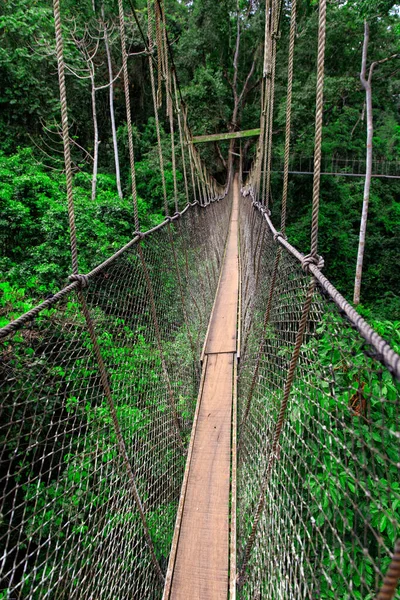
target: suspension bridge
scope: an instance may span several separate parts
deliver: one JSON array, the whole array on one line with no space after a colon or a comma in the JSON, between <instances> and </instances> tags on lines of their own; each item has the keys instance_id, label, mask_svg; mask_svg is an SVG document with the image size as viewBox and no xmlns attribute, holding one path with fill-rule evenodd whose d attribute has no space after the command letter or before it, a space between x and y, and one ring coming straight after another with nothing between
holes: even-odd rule
<instances>
[{"instance_id":1,"label":"suspension bridge","mask_svg":"<svg viewBox=\"0 0 400 600\"><path fill-rule=\"evenodd\" d=\"M399 403L400 356L375 332L323 274L323 260L318 251L326 2L320 0L310 253L301 253L286 237L286 207L290 161L291 98L297 3L291 3L286 134L280 228L272 222L269 202L272 167L275 64L281 8L279 0L267 1L263 90L256 156L247 178L231 157L226 185L221 185L209 174L193 141L172 60L163 1L148 2L148 31L146 36L166 219L148 231L141 232L137 199L123 0L118 1L133 203L131 241L88 273L80 274L76 229L60 2L53 0L73 272L64 288L0 329L2 343L1 512L2 575L0 597L12 599L235 599L399 599L400 556ZM174 180L173 215L167 194L158 118L162 95L169 121ZM185 203L179 204L176 162L181 160Z\"/></svg>"}]
</instances>

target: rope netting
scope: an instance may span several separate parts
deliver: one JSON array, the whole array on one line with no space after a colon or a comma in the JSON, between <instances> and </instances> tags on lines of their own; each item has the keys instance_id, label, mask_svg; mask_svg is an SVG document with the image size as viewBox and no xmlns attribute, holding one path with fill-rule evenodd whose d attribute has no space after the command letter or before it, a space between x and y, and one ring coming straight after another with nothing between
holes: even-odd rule
<instances>
[{"instance_id":1,"label":"rope netting","mask_svg":"<svg viewBox=\"0 0 400 600\"><path fill-rule=\"evenodd\" d=\"M288 373L310 280L297 258L276 242L266 220L247 197L240 204L240 232L242 271L243 342L239 367L238 408L238 553L239 569L259 506L261 494L265 498L240 596L244 598L374 598L389 565L399 531L400 513L399 447L400 385L383 362L381 350L367 342L322 286L317 284L313 294L303 341L279 439L275 442ZM264 317L271 295L268 321Z\"/></svg>"},{"instance_id":2,"label":"rope netting","mask_svg":"<svg viewBox=\"0 0 400 600\"><path fill-rule=\"evenodd\" d=\"M133 240L87 275L79 275L79 250L76 239L73 178L69 145L67 96L59 0L54 4L73 275L70 285L0 330L2 414L0 430L2 494L0 536L3 555L0 598L72 598L93 599L161 598L200 380L200 356L217 287L231 211L231 195L209 175L193 143L170 48L163 0L147 1L147 48L165 221L148 232L140 232L136 186L124 4L118 2L131 183ZM289 245L285 235L290 157L291 101L297 4L293 1L289 43L287 119L280 232L272 226L269 208L273 145L275 72L282 4L279 0L266 1L266 31L260 136L255 160L240 201L239 222L241 265L241 346L238 387L237 592L240 598L394 599L400 563L399 395L400 357L373 331L322 274L323 260L318 254L318 215L320 188L326 0L320 6L311 252L305 256ZM173 199L167 193L159 118L165 108L173 176ZM178 189L176 166L183 172L185 207Z\"/></svg>"},{"instance_id":3,"label":"rope netting","mask_svg":"<svg viewBox=\"0 0 400 600\"><path fill-rule=\"evenodd\" d=\"M242 343L238 382L237 517L238 590L240 598L259 599L335 598L388 600L400 597L396 589L400 574L400 480L399 476L400 384L400 357L361 317L321 273L325 261L318 255L318 247L325 40L326 28L326 0L319 0L319 13L312 212L310 254L305 256L290 245L285 236L288 184L296 1L291 2L285 148L280 232L272 225L268 204L272 154L274 67L264 75L263 94L268 107L261 115L261 133L255 160L244 187L240 207ZM274 57L278 18L283 5L279 0L272 0L266 14L266 55Z\"/></svg>"},{"instance_id":4,"label":"rope netting","mask_svg":"<svg viewBox=\"0 0 400 600\"><path fill-rule=\"evenodd\" d=\"M135 244L90 277L90 285L82 291L107 375L110 395L105 392L91 336L76 293L70 293L9 335L2 344L2 369L1 484L3 489L1 537L3 552L3 594L11 598L159 598L173 530L199 382L199 359L216 289L229 217L229 203L226 198L205 208L190 207L180 219L164 226ZM176 259L180 273L181 289L177 278ZM185 298L186 322L180 288Z\"/></svg>"}]
</instances>

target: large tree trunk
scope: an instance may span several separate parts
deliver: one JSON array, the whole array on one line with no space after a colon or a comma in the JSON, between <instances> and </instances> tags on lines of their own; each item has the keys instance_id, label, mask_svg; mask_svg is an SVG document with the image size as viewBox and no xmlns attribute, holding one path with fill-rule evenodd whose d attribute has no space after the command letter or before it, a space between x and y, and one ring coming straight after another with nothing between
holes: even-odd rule
<instances>
[{"instance_id":1,"label":"large tree trunk","mask_svg":"<svg viewBox=\"0 0 400 600\"><path fill-rule=\"evenodd\" d=\"M113 82L113 76L111 56L108 38L107 24L106 23L104 13L104 4L101 9L104 32L104 41L107 59L109 80L109 94L110 114L112 133L114 156L116 179L117 189L119 197L122 199L123 195L121 185L120 171L118 147L115 118L114 105Z\"/></svg>"}]
</instances>

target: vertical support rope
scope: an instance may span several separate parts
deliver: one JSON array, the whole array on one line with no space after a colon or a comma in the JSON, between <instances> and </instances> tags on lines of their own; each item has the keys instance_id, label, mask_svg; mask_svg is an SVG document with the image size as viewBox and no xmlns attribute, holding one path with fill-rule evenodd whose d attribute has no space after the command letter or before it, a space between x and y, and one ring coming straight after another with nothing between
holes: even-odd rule
<instances>
[{"instance_id":1,"label":"vertical support rope","mask_svg":"<svg viewBox=\"0 0 400 600\"><path fill-rule=\"evenodd\" d=\"M278 32L279 0L275 0L273 3L273 16L271 38L271 59L272 61L269 100L269 106L266 131L267 131L267 146L265 154L265 170L263 182L263 194L264 202L267 208L269 207L271 173L272 151L272 137L274 110L275 90L276 63L277 41Z\"/></svg>"},{"instance_id":2,"label":"vertical support rope","mask_svg":"<svg viewBox=\"0 0 400 600\"><path fill-rule=\"evenodd\" d=\"M320 187L321 163L322 128L323 122L323 98L324 76L325 43L326 39L326 0L320 0L319 9L318 42L317 71L316 111L315 126L314 165L313 190L312 220L311 229L311 257L316 258L318 250L319 203Z\"/></svg>"},{"instance_id":3,"label":"vertical support rope","mask_svg":"<svg viewBox=\"0 0 400 600\"><path fill-rule=\"evenodd\" d=\"M60 0L54 0L53 5L55 24L56 48L59 82L61 110L62 131L66 179L66 186L70 234L70 239L72 263L72 270L73 274L78 274L78 258L76 232L74 206L72 182L72 170L68 120L68 115L67 98L65 82L65 69L63 51L63 43L60 8Z\"/></svg>"},{"instance_id":4,"label":"vertical support rope","mask_svg":"<svg viewBox=\"0 0 400 600\"><path fill-rule=\"evenodd\" d=\"M161 585L164 585L164 577L160 566L155 554L154 546L149 529L142 502L140 498L136 484L136 480L128 455L125 443L122 434L114 402L111 391L105 366L91 316L90 315L83 293L80 289L78 295L86 322L93 348L96 360L99 368L101 381L104 392L109 408L115 433L117 438L119 450L127 471L135 503L137 507L142 525L146 542L150 552L152 562Z\"/></svg>"},{"instance_id":5,"label":"vertical support rope","mask_svg":"<svg viewBox=\"0 0 400 600\"><path fill-rule=\"evenodd\" d=\"M135 164L133 143L132 124L130 99L129 90L129 79L127 63L126 37L125 28L123 3L122 0L118 0L120 31L123 72L124 91L125 97L128 138L129 157L130 161L131 179L135 230L139 232L139 222L137 196L136 183Z\"/></svg>"},{"instance_id":6,"label":"vertical support rope","mask_svg":"<svg viewBox=\"0 0 400 600\"><path fill-rule=\"evenodd\" d=\"M290 154L291 117L292 103L293 77L294 55L295 36L296 26L296 22L297 0L292 0L290 29L289 40L288 63L287 101L286 108L286 121L285 140L284 161L283 184L281 216L281 233L285 236L286 226L287 197L288 195L288 178Z\"/></svg>"},{"instance_id":7,"label":"vertical support rope","mask_svg":"<svg viewBox=\"0 0 400 600\"><path fill-rule=\"evenodd\" d=\"M189 204L189 196L187 175L186 162L184 149L184 145L182 128L181 115L181 111L178 97L176 77L175 70L172 74L173 80L174 95L175 101L179 133L179 137L181 149L182 164L184 179L184 183L186 199L187 204Z\"/></svg>"},{"instance_id":8,"label":"vertical support rope","mask_svg":"<svg viewBox=\"0 0 400 600\"><path fill-rule=\"evenodd\" d=\"M149 67L153 102L156 130L158 154L162 184L164 203L164 208L165 216L169 215L168 201L166 187L163 156L162 151L160 128L158 110L158 105L155 87L154 75L151 54L149 54ZM150 52L152 52L153 47L152 24L152 19L151 0L148 0L147 6L148 16L148 39ZM157 36L156 42L157 44L157 53L161 52L158 47L161 42L161 36ZM162 88L159 87L158 94L161 94L161 101L162 99ZM155 5L156 7L156 20L157 18L157 9L158 5L156 1Z\"/></svg>"}]
</instances>

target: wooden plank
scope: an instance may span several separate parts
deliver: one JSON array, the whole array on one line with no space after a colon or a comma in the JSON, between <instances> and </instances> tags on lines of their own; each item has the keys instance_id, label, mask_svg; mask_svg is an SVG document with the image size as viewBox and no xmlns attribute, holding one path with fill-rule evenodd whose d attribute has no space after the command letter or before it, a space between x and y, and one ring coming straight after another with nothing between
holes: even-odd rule
<instances>
[{"instance_id":1,"label":"wooden plank","mask_svg":"<svg viewBox=\"0 0 400 600\"><path fill-rule=\"evenodd\" d=\"M255 129L239 131L235 132L231 132L216 134L193 136L192 141L194 144L197 143L211 142L228 140L233 139L237 139L249 137L256 137L260 135L260 128L255 128Z\"/></svg>"},{"instance_id":2,"label":"wooden plank","mask_svg":"<svg viewBox=\"0 0 400 600\"><path fill-rule=\"evenodd\" d=\"M233 354L208 355L203 391L197 425L186 492L177 553L170 596L171 600L226 600L228 592L229 545L229 513L232 391L234 358Z\"/></svg>"},{"instance_id":3,"label":"wooden plank","mask_svg":"<svg viewBox=\"0 0 400 600\"><path fill-rule=\"evenodd\" d=\"M203 392L207 363L207 357L206 355L203 364L198 396L191 434L187 458L181 491L180 498L174 532L169 559L167 573L165 579L165 583L163 595L163 600L168 600L170 596L173 574L177 552L183 513L185 499L190 470L191 458L193 454L193 450L197 424L201 404L201 400Z\"/></svg>"},{"instance_id":4,"label":"wooden plank","mask_svg":"<svg viewBox=\"0 0 400 600\"><path fill-rule=\"evenodd\" d=\"M208 333L207 341L205 349L205 353L210 354L232 352L236 352L237 336L237 324L239 281L238 254L238 182L235 178L233 193L233 205L231 218L229 235L226 248L226 252L218 292L213 311Z\"/></svg>"},{"instance_id":5,"label":"wooden plank","mask_svg":"<svg viewBox=\"0 0 400 600\"><path fill-rule=\"evenodd\" d=\"M237 374L238 360L235 356L233 378L233 391L232 414L232 445L231 468L231 510L230 517L231 521L230 526L230 560L229 569L230 573L229 592L229 600L236 600L237 555L236 550L237 543L236 530L237 491Z\"/></svg>"}]
</instances>

